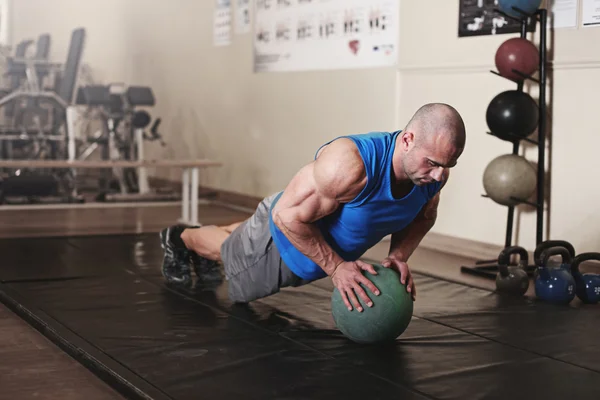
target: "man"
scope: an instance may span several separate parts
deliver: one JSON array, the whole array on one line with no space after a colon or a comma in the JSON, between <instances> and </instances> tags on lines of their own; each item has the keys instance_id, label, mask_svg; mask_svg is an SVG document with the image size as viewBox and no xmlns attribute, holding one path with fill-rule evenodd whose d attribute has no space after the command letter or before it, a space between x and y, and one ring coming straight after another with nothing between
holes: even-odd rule
<instances>
[{"instance_id":1,"label":"man","mask_svg":"<svg viewBox=\"0 0 600 400\"><path fill-rule=\"evenodd\" d=\"M415 300L416 290L407 261L422 239L435 223L441 188L447 183L450 168L454 167L465 146L465 126L458 112L446 104L434 103L420 107L402 132L378 132L340 137L325 144L318 150L314 160L299 170L283 191L263 199L254 214L246 221L229 226L171 227L161 231L161 242L165 251L163 274L171 282L190 282L190 258L199 279L208 279L218 262L223 264L231 300L245 303L277 293L282 287L297 286L328 276L339 290L349 310L363 311L358 296L368 307L372 306L371 295L380 295L379 290L361 272L366 271L376 274L372 266L359 260L360 256L387 235L391 235L390 252L381 264L399 272L401 281ZM364 283L370 294L361 287Z\"/></svg>"}]
</instances>

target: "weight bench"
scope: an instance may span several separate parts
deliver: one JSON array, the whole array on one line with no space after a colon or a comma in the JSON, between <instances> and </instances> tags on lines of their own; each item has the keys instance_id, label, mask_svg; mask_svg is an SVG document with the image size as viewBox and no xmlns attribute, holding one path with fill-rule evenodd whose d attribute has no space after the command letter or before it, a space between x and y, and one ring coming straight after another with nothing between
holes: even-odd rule
<instances>
[{"instance_id":1,"label":"weight bench","mask_svg":"<svg viewBox=\"0 0 600 400\"><path fill-rule=\"evenodd\" d=\"M193 225L199 225L198 216L199 172L200 168L206 168L222 166L220 162L211 160L199 159L197 160L154 160L132 161L125 160L107 161L91 161L75 160L71 161L61 160L0 160L0 168L23 169L41 168L54 169L100 169L123 168L138 168L142 169L151 168L177 168L182 170L182 214L178 222Z\"/></svg>"}]
</instances>

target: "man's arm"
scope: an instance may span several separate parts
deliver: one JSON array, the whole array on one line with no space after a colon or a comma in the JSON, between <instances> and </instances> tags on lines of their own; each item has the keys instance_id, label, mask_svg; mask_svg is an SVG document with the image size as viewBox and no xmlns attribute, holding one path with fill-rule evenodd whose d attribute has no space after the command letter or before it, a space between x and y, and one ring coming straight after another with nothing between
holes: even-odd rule
<instances>
[{"instance_id":1,"label":"man's arm","mask_svg":"<svg viewBox=\"0 0 600 400\"><path fill-rule=\"evenodd\" d=\"M362 189L366 183L366 174L362 160L354 144L348 139L338 139L330 144L321 152L316 160L302 168L293 178L287 187L273 210L273 220L275 224L297 249L321 267L328 275L332 275L338 265L344 261L325 241L320 231L314 223L318 220L332 213L343 203L352 200Z\"/></svg>"},{"instance_id":2,"label":"man's arm","mask_svg":"<svg viewBox=\"0 0 600 400\"><path fill-rule=\"evenodd\" d=\"M388 256L382 262L383 266L397 270L400 275L402 284L407 284L407 290L412 294L413 300L416 298L416 290L412 276L407 261L418 246L424 237L434 225L437 218L437 213L440 197L439 191L423 208L414 220L403 230L392 234L390 248ZM446 184L449 176L449 170L444 170L444 180L442 187Z\"/></svg>"},{"instance_id":3,"label":"man's arm","mask_svg":"<svg viewBox=\"0 0 600 400\"><path fill-rule=\"evenodd\" d=\"M426 234L429 232L436 222L438 207L440 199L440 191L423 207L423 208L414 220L403 230L392 234L389 255L400 261L407 262L411 255L416 249ZM445 186L449 176L449 170L445 170L443 176L444 180L441 189Z\"/></svg>"},{"instance_id":4,"label":"man's arm","mask_svg":"<svg viewBox=\"0 0 600 400\"><path fill-rule=\"evenodd\" d=\"M440 193L438 192L425 206L414 220L403 230L392 234L389 255L400 261L407 262L410 257L425 236L435 224L437 216L437 209L439 202Z\"/></svg>"},{"instance_id":5,"label":"man's arm","mask_svg":"<svg viewBox=\"0 0 600 400\"><path fill-rule=\"evenodd\" d=\"M363 161L354 143L348 139L338 139L327 146L320 152L316 160L300 170L287 187L272 211L274 223L298 250L312 260L330 276L334 285L339 291L346 306L352 311L352 305L361 313L362 307L356 295L361 297L368 307L372 307L372 302L361 285L363 285L376 295L381 294L373 283L361 273L363 269L375 275L376 272L372 265L359 260L353 261L345 261L328 244L314 222L332 213L342 204L350 201L356 197L366 185L367 179Z\"/></svg>"}]
</instances>

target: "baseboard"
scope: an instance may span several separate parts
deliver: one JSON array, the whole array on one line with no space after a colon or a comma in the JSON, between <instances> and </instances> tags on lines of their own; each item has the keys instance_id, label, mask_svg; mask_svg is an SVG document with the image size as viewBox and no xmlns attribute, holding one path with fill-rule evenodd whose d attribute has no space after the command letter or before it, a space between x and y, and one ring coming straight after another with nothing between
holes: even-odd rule
<instances>
[{"instance_id":1,"label":"baseboard","mask_svg":"<svg viewBox=\"0 0 600 400\"><path fill-rule=\"evenodd\" d=\"M432 232L430 232L422 241L420 247L478 260L489 260L497 258L502 246L494 245ZM251 196L235 192L201 186L199 188L199 196L210 200L244 209L250 213L255 209L262 199L261 197ZM148 179L151 186L168 187L178 191L181 191L181 183L161 178L155 178L153 177ZM386 237L383 241L389 241L391 237Z\"/></svg>"},{"instance_id":2,"label":"baseboard","mask_svg":"<svg viewBox=\"0 0 600 400\"><path fill-rule=\"evenodd\" d=\"M424 237L421 243L421 247L438 251L449 254L452 254L478 260L492 260L497 258L504 246L500 246L442 234L431 232Z\"/></svg>"}]
</instances>

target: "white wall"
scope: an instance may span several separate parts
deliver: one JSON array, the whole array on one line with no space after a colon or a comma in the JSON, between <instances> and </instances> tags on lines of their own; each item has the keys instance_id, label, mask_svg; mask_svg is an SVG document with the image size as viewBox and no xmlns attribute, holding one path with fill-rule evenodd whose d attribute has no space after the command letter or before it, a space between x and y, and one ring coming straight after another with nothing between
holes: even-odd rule
<instances>
[{"instance_id":1,"label":"white wall","mask_svg":"<svg viewBox=\"0 0 600 400\"><path fill-rule=\"evenodd\" d=\"M225 161L225 168L203 175L203 184L260 197L282 188L299 167L311 159L317 146L337 135L375 130L399 129L423 102L441 101L453 104L462 113L468 128L467 148L444 191L439 220L434 232L496 244L504 244L506 209L480 196L483 192L481 178L486 164L498 155L512 151L511 145L486 134L485 111L490 100L500 91L513 88L513 84L489 73L497 46L512 35L464 38L457 38L458 1L438 0L403 0L401 7L401 51L399 68L342 71L254 74L252 70L252 40L250 34L234 36L232 46L212 47L212 23L213 1L179 0L171 3L153 0L54 0L18 0L13 6L14 28L12 37L15 42L23 36L49 30L53 35L53 54L58 61L64 59L70 30L82 25L89 31L84 61L91 66L98 80L153 85L158 101L157 111L163 118L169 149L150 149L152 156L171 158L209 157ZM600 143L594 124L600 104L598 99L600 55L597 50L600 28L556 31L552 38L555 69L552 92L553 147L550 155L552 179L550 237L571 240L578 251L597 250L600 246L600 217L596 211L596 198L600 197L600 189L594 179L596 149ZM527 211L520 214L517 226L519 243L532 248L535 238L535 213ZM536 153L533 147L525 155L535 162ZM343 95L342 89L356 93L351 99ZM176 180L178 174L157 172Z\"/></svg>"},{"instance_id":2,"label":"white wall","mask_svg":"<svg viewBox=\"0 0 600 400\"><path fill-rule=\"evenodd\" d=\"M401 45L403 55L400 65L401 77L401 115L407 115L420 104L431 101L443 101L455 105L464 117L468 130L467 149L452 174L449 186L444 191L439 220L434 229L439 233L496 244L504 244L506 209L481 196L483 192L482 175L487 164L498 155L512 152L512 145L486 134L485 112L490 100L501 91L515 88L514 84L492 74L496 49L505 40L516 35L505 35L464 38L457 37L456 18L447 18L458 15L458 2L438 0L424 1L404 1L402 10ZM561 29L551 32L548 45L553 54L554 74L548 94L553 102L549 110L552 121L552 148L547 154L551 163L551 182L549 224L551 238L571 240L578 251L600 250L600 217L597 212L596 199L600 194L600 187L586 176L595 169L595 158L600 141L593 121L600 102L596 94L600 88L600 55L597 44L600 39L600 29ZM535 246L535 214L530 207L522 207L515 226L518 243L529 248ZM527 146L526 157L535 163L538 148ZM429 15L425 25L420 19L408 16ZM530 94L537 99L537 86L533 86ZM532 39L537 42L537 32Z\"/></svg>"}]
</instances>

